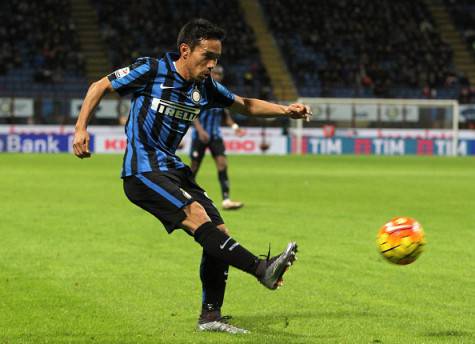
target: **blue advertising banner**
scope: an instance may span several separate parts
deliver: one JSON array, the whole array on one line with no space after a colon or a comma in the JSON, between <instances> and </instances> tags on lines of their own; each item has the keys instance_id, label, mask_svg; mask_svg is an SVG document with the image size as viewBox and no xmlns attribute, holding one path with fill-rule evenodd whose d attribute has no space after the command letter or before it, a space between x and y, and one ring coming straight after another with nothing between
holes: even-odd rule
<instances>
[{"instance_id":1,"label":"blue advertising banner","mask_svg":"<svg viewBox=\"0 0 475 344\"><path fill-rule=\"evenodd\" d=\"M73 133L55 134L29 133L13 133L11 134L0 134L0 152L23 153L68 153L72 152ZM90 147L91 152L94 152L94 138L91 134Z\"/></svg>"},{"instance_id":2,"label":"blue advertising banner","mask_svg":"<svg viewBox=\"0 0 475 344\"><path fill-rule=\"evenodd\" d=\"M421 139L399 138L367 138L361 137L357 138L337 137L326 138L322 137L302 137L302 150L304 154L334 155L351 154L380 155L431 155L442 156L451 155L452 147L452 143L450 139ZM460 139L458 145L457 150L459 156L475 155L475 140L467 139ZM295 138L289 138L289 152L296 152L296 143Z\"/></svg>"}]
</instances>

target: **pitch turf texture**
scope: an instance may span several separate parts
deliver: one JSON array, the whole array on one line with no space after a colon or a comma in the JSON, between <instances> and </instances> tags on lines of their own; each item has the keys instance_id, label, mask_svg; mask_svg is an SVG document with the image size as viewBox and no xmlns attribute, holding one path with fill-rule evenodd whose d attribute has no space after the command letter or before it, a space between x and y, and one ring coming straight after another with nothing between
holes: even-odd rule
<instances>
[{"instance_id":1,"label":"pitch turf texture","mask_svg":"<svg viewBox=\"0 0 475 344\"><path fill-rule=\"evenodd\" d=\"M80 160L68 155L4 155L0 157L1 188L0 249L0 343L475 343L475 160L470 158L392 157L255 157L233 156L229 158L233 197L247 203L241 211L222 213L235 238L254 253L265 254L270 241L274 254L283 249L290 239L299 242L299 260L286 276L284 287L276 291L268 291L252 277L234 269L230 271L224 314L233 314L235 324L251 330L250 336L195 332L195 324L200 306L200 287L198 272L201 248L182 231L169 236L155 218L128 202L123 193L119 175L121 156L95 156L89 160ZM380 226L393 217L402 215L417 218L425 228L428 245L418 261L408 266L395 266L383 260L376 251L375 236ZM219 200L219 190L214 166L208 157L197 179L215 200Z\"/></svg>"}]
</instances>

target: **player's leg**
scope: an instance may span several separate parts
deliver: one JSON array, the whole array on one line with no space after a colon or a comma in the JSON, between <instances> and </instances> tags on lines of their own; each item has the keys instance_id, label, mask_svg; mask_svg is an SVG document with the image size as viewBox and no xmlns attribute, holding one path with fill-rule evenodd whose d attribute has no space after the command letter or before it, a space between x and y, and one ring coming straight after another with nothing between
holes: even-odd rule
<instances>
[{"instance_id":1,"label":"player's leg","mask_svg":"<svg viewBox=\"0 0 475 344\"><path fill-rule=\"evenodd\" d=\"M229 324L227 318L223 318L221 314L221 308L223 304L229 268L229 264L213 255L209 254L204 248L200 265L200 277L202 285L202 305L197 325L198 331L215 331L233 333L247 333L248 331ZM210 223L213 223L219 231L229 236L229 231L224 224L219 212L208 197L203 189L198 186L193 178L188 178L187 182L182 184L184 190L203 207L209 218Z\"/></svg>"},{"instance_id":2,"label":"player's leg","mask_svg":"<svg viewBox=\"0 0 475 344\"><path fill-rule=\"evenodd\" d=\"M226 234L216 227L224 222L220 217L215 219L215 225L204 207L180 186L185 187L195 185L203 194L202 198L212 203L201 188L196 184L189 169L182 169L165 172L149 172L130 177L124 178L124 189L128 198L135 204L156 216L164 225L168 232L172 232L175 228L185 228L204 249L206 253L224 262L256 276L256 271L259 264L259 259Z\"/></svg>"},{"instance_id":3,"label":"player's leg","mask_svg":"<svg viewBox=\"0 0 475 344\"><path fill-rule=\"evenodd\" d=\"M220 311L223 304L228 275L229 265L221 260L210 255L205 251L203 250L200 266L200 277L202 284L202 316L206 316L210 312L216 316L220 315ZM229 235L229 231L223 223L216 228Z\"/></svg>"},{"instance_id":4,"label":"player's leg","mask_svg":"<svg viewBox=\"0 0 475 344\"><path fill-rule=\"evenodd\" d=\"M247 330L229 324L230 316L222 316L222 309L228 277L229 265L221 260L209 254L203 248L202 258L200 266L200 276L202 284L202 305L197 325L198 331L216 331L232 333L247 333ZM218 211L207 197L203 195L196 198L202 200L201 203L207 212L210 218L213 223L221 223L222 221ZM216 226L219 230L229 236L229 231L225 224L221 224ZM202 198L206 198L205 202Z\"/></svg>"},{"instance_id":5,"label":"player's leg","mask_svg":"<svg viewBox=\"0 0 475 344\"><path fill-rule=\"evenodd\" d=\"M196 228L203 223L211 223L211 219L206 212L202 212L203 207L198 202L193 200L192 196L179 186L184 183L183 172L175 170L167 172L151 172L124 178L124 190L130 201L157 217L171 234L174 229L185 227L179 224L185 220L190 228ZM228 264L215 255L203 250L211 259L204 263L208 266L205 278L209 279L206 283L214 292L213 298L210 302L221 304L224 296L224 288L220 289L219 284L225 284L224 270L226 270ZM236 327L222 321L220 311L214 312L203 312L197 327L201 331L218 331L232 333L246 333L247 331ZM212 215L219 227L213 226L227 236L227 230L223 227L221 218ZM186 177L189 184L195 183L190 170L187 170ZM186 212L194 214L189 217ZM220 279L218 271L222 271ZM214 274L214 278L207 275ZM211 318L214 314L215 319Z\"/></svg>"},{"instance_id":6,"label":"player's leg","mask_svg":"<svg viewBox=\"0 0 475 344\"><path fill-rule=\"evenodd\" d=\"M225 210L234 210L239 209L245 205L241 202L233 201L230 198L230 184L228 174L228 164L227 159L225 153L225 147L222 138L214 139L210 144L211 153L215 161L218 173L218 179L220 184L222 197L222 208Z\"/></svg>"},{"instance_id":7,"label":"player's leg","mask_svg":"<svg viewBox=\"0 0 475 344\"><path fill-rule=\"evenodd\" d=\"M226 263L257 277L260 282L270 289L276 289L280 282L285 269L295 259L296 245L291 242L283 253L270 259L261 260L243 247L231 237L218 229L217 225L212 222L204 207L180 186L181 184L192 183L196 184L189 169L183 169L166 172L149 172L124 178L124 190L130 201L157 217L163 224L169 233L178 228L185 228L203 248L206 253Z\"/></svg>"},{"instance_id":8,"label":"player's leg","mask_svg":"<svg viewBox=\"0 0 475 344\"><path fill-rule=\"evenodd\" d=\"M232 238L218 229L216 225L212 222L205 209L199 202L195 201L184 208L185 218L182 222L182 227L191 233L194 237L195 241L199 243L208 254L229 264L241 270L254 275L259 264L259 259Z\"/></svg>"},{"instance_id":9,"label":"player's leg","mask_svg":"<svg viewBox=\"0 0 475 344\"><path fill-rule=\"evenodd\" d=\"M190 166L193 176L196 177L202 161L204 157L207 146L207 145L202 142L197 138L196 138L192 140L192 141L190 153L190 159L191 161Z\"/></svg>"},{"instance_id":10,"label":"player's leg","mask_svg":"<svg viewBox=\"0 0 475 344\"><path fill-rule=\"evenodd\" d=\"M285 251L280 255L270 258L269 256L264 260L260 259L245 248L233 238L222 231L216 226L224 222L215 207L202 188L198 186L193 178L188 178L184 187L186 191L191 193L193 200L198 200L184 207L185 219L181 222L182 227L191 233L207 254L254 276L263 284L270 289L276 289L282 282L282 277L288 266L290 266L295 259L296 247L295 243L290 243Z\"/></svg>"},{"instance_id":11,"label":"player's leg","mask_svg":"<svg viewBox=\"0 0 475 344\"><path fill-rule=\"evenodd\" d=\"M278 255L271 258L268 254L267 259L260 259L249 251L234 239L218 229L216 225L212 223L204 208L196 201L183 208L186 216L182 223L182 227L190 232L198 243L202 246L206 253L256 277L265 286L270 289L275 289L281 285L283 274L295 259L297 248L296 243L289 243L285 251Z\"/></svg>"},{"instance_id":12,"label":"player's leg","mask_svg":"<svg viewBox=\"0 0 475 344\"><path fill-rule=\"evenodd\" d=\"M202 307L198 322L201 324L213 321L218 321L222 319L221 310L223 305L228 275L229 265L218 259L210 255L203 250L200 266L200 277L202 285ZM224 224L216 227L222 231L229 235L228 231Z\"/></svg>"},{"instance_id":13,"label":"player's leg","mask_svg":"<svg viewBox=\"0 0 475 344\"><path fill-rule=\"evenodd\" d=\"M209 254L203 250L200 268L200 277L202 284L202 306L200 315L198 321L198 328L202 330L210 330L210 322L222 321L221 308L223 304L228 274L229 265L223 261ZM190 194L192 198L202 205L213 224L222 232L229 236L229 231L213 202L209 199L204 190L198 185L194 179L189 178L183 185L184 190ZM228 329L227 326L222 327L220 323L215 323L212 328L217 327L223 329Z\"/></svg>"}]
</instances>

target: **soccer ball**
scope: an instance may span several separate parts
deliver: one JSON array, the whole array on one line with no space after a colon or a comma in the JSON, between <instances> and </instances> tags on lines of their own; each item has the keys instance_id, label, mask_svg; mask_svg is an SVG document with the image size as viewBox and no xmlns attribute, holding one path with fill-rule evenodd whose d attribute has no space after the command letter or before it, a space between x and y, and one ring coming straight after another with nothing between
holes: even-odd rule
<instances>
[{"instance_id":1,"label":"soccer ball","mask_svg":"<svg viewBox=\"0 0 475 344\"><path fill-rule=\"evenodd\" d=\"M400 265L406 265L415 261L421 253L425 244L424 232L422 226L414 219L407 217L396 217L381 227L377 236L377 246L379 251L389 262Z\"/></svg>"}]
</instances>

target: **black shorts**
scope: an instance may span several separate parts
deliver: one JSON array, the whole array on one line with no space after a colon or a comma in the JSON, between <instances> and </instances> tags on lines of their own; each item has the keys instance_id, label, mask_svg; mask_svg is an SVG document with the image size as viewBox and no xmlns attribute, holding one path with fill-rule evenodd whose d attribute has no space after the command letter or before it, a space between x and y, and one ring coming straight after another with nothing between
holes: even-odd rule
<instances>
[{"instance_id":1,"label":"black shorts","mask_svg":"<svg viewBox=\"0 0 475 344\"><path fill-rule=\"evenodd\" d=\"M181 228L181 224L186 217L183 208L194 201L199 202L205 209L212 222L216 225L225 223L213 203L208 197L206 193L196 182L188 166L184 168L171 170L165 172L153 171L123 178L124 191L130 201L140 207L152 214L162 222L168 233L172 233L174 229Z\"/></svg>"},{"instance_id":2,"label":"black shorts","mask_svg":"<svg viewBox=\"0 0 475 344\"><path fill-rule=\"evenodd\" d=\"M209 148L213 157L221 156L225 156L225 147L223 139L220 137L211 139L207 144L203 142L197 138L193 139L191 146L190 158L193 160L201 161L205 154L207 148Z\"/></svg>"}]
</instances>

